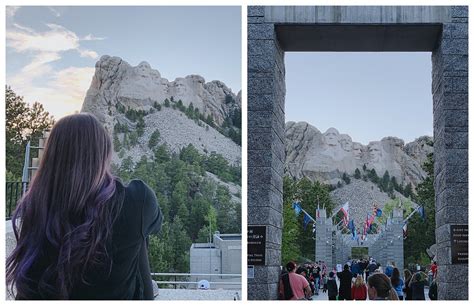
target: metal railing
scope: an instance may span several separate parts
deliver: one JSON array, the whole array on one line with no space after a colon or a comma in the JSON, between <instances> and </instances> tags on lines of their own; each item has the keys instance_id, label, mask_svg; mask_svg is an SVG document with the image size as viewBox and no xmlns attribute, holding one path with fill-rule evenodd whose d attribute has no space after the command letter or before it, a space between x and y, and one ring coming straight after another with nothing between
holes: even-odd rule
<instances>
[{"instance_id":1,"label":"metal railing","mask_svg":"<svg viewBox=\"0 0 474 306\"><path fill-rule=\"evenodd\" d=\"M6 199L5 203L6 205L5 210L6 208L6 220L10 220L12 216L18 202L24 194L26 191L28 187L28 182L6 182L6 190L5 188Z\"/></svg>"},{"instance_id":2,"label":"metal railing","mask_svg":"<svg viewBox=\"0 0 474 306\"><path fill-rule=\"evenodd\" d=\"M235 289L236 288L241 288L242 284L241 281L220 281L226 278L241 279L241 274L220 274L198 273L151 273L152 278L158 278L161 280L155 280L156 284L167 285L172 285L177 290L179 285L181 289L182 288L190 289L192 288L196 290L197 286L191 287L191 285L197 285L200 281L192 281L188 279L193 278L202 277L202 279L208 279L211 288L220 288L224 286ZM219 279L215 281L211 280L214 278L214 279ZM162 280L166 278L169 280Z\"/></svg>"}]
</instances>

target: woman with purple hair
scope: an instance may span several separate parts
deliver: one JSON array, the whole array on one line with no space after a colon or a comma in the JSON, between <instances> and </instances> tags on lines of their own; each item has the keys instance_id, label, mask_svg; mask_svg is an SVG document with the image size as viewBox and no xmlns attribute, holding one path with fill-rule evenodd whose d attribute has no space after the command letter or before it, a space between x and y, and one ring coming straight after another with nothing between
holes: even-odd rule
<instances>
[{"instance_id":1,"label":"woman with purple hair","mask_svg":"<svg viewBox=\"0 0 474 306\"><path fill-rule=\"evenodd\" d=\"M112 144L108 133L95 117L89 114L77 114L62 118L54 126L48 139L38 170L31 183L28 191L20 201L12 219L17 245L6 261L6 282L16 299L153 299L152 284L147 254L146 241L149 234L160 232L162 215L153 191L141 181L135 179L127 187L111 174L110 166L112 150Z\"/></svg>"}]
</instances>

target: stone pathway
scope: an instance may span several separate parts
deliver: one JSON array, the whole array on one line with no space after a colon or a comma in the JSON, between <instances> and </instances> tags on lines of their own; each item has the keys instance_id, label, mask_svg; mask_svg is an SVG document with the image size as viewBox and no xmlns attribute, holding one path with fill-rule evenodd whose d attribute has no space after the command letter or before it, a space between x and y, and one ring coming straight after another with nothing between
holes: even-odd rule
<instances>
[{"instance_id":1,"label":"stone pathway","mask_svg":"<svg viewBox=\"0 0 474 306\"><path fill-rule=\"evenodd\" d=\"M328 301L328 297L327 292L325 293L322 292L322 289L319 290L319 295L316 295L312 296L312 300L323 300ZM425 287L425 298L428 302L430 300L428 296L428 293L429 289ZM339 289L339 282L337 279L337 283ZM367 299L368 301L368 298Z\"/></svg>"},{"instance_id":2,"label":"stone pathway","mask_svg":"<svg viewBox=\"0 0 474 306\"><path fill-rule=\"evenodd\" d=\"M242 298L241 290L228 290L222 289L208 290L186 289L159 289L159 295L154 300L241 300Z\"/></svg>"}]
</instances>

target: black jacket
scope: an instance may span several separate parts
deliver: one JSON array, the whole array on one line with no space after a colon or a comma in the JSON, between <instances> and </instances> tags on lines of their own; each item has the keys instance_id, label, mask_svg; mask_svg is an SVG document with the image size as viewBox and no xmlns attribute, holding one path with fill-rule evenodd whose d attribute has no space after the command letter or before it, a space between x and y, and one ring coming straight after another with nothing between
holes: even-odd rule
<instances>
[{"instance_id":1,"label":"black jacket","mask_svg":"<svg viewBox=\"0 0 474 306\"><path fill-rule=\"evenodd\" d=\"M117 192L123 193L121 209L115 222L112 227L112 236L106 244L108 253L112 263L110 267L87 271L84 278L89 282L85 283L79 280L74 285L70 294L70 299L83 300L110 300L153 299L152 283L147 253L146 240L149 234L158 233L161 228L163 217L154 193L146 184L139 180L132 180L128 186L123 186L122 182L116 181ZM35 279L31 289L37 292L37 296L32 299L52 299L52 297L45 296L40 293L37 286L39 278ZM36 267L44 266L43 262L38 262ZM43 272L38 270L36 275L40 277Z\"/></svg>"},{"instance_id":2,"label":"black jacket","mask_svg":"<svg viewBox=\"0 0 474 306\"><path fill-rule=\"evenodd\" d=\"M351 296L352 274L349 270L345 270L336 274L340 280L339 297L340 300L344 299L347 300L351 300Z\"/></svg>"},{"instance_id":3,"label":"black jacket","mask_svg":"<svg viewBox=\"0 0 474 306\"><path fill-rule=\"evenodd\" d=\"M335 279L328 279L327 284L328 295L329 297L333 296L337 296L338 294L338 292L337 283Z\"/></svg>"},{"instance_id":4,"label":"black jacket","mask_svg":"<svg viewBox=\"0 0 474 306\"><path fill-rule=\"evenodd\" d=\"M435 281L434 280L430 286L429 291L429 295L428 293L430 300L437 300L437 285Z\"/></svg>"},{"instance_id":5,"label":"black jacket","mask_svg":"<svg viewBox=\"0 0 474 306\"><path fill-rule=\"evenodd\" d=\"M425 300L425 296L424 289L425 285L424 282L419 281L421 282L412 281L411 285L410 283L410 287L412 294L412 299L415 300Z\"/></svg>"}]
</instances>

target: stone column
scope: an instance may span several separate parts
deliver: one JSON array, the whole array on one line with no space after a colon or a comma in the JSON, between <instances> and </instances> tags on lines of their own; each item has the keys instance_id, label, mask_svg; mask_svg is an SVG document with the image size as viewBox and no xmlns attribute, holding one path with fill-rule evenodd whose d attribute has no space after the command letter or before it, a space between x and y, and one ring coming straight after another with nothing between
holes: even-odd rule
<instances>
[{"instance_id":1,"label":"stone column","mask_svg":"<svg viewBox=\"0 0 474 306\"><path fill-rule=\"evenodd\" d=\"M401 273L403 273L404 265L404 256L403 233L403 209L394 209L392 217L392 239L390 243L392 255L393 260L399 269Z\"/></svg>"},{"instance_id":2,"label":"stone column","mask_svg":"<svg viewBox=\"0 0 474 306\"><path fill-rule=\"evenodd\" d=\"M332 223L331 219L326 218L326 210L320 210L320 216L316 218L315 253L315 260L318 261L320 260L325 261L328 266L332 265Z\"/></svg>"},{"instance_id":3,"label":"stone column","mask_svg":"<svg viewBox=\"0 0 474 306\"><path fill-rule=\"evenodd\" d=\"M436 237L439 281L438 290L438 299L447 300L468 299L468 264L452 264L451 251L450 226L456 224L468 224L468 6L452 7L452 17L450 23L444 23L437 48L432 52L432 85L434 120L434 161L436 216Z\"/></svg>"},{"instance_id":4,"label":"stone column","mask_svg":"<svg viewBox=\"0 0 474 306\"><path fill-rule=\"evenodd\" d=\"M277 298L277 293L281 260L283 185L284 161L285 157L284 146L284 99L285 95L284 74L284 53L280 47L276 37L273 23L264 23L264 8L251 6L248 9L248 174L248 225L266 225L266 260L264 266L255 266L255 278L248 281L248 300L269 300Z\"/></svg>"}]
</instances>

